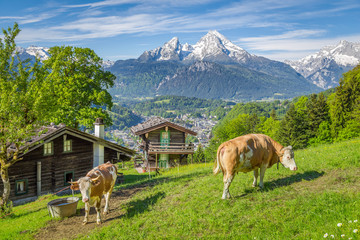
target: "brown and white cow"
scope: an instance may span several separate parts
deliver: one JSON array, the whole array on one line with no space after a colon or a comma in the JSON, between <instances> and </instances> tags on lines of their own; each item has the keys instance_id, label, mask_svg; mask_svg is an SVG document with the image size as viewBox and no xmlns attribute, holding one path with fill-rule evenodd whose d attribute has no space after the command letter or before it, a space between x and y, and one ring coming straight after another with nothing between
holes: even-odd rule
<instances>
[{"instance_id":1,"label":"brown and white cow","mask_svg":"<svg viewBox=\"0 0 360 240\"><path fill-rule=\"evenodd\" d=\"M271 167L271 166L280 162L285 167L294 171L298 169L294 160L294 153L291 146L285 147L275 141L268 136L261 134L250 134L241 136L228 141L221 144L218 149L217 154L216 166L213 171L216 176L222 169L223 175L224 189L222 199L230 198L229 187L236 173L254 171L254 176L253 187L257 186L258 170L260 168L260 180L259 187L264 188L263 180L266 169Z\"/></svg>"},{"instance_id":2,"label":"brown and white cow","mask_svg":"<svg viewBox=\"0 0 360 240\"><path fill-rule=\"evenodd\" d=\"M82 196L82 200L85 204L85 217L83 223L84 224L88 223L88 219L89 211L91 206L95 206L97 214L97 224L101 224L101 201L104 194L105 198L105 203L104 214L107 214L109 211L109 200L115 184L117 176L117 167L109 162L98 166L88 172L86 176L81 178L75 182L71 182L71 189L76 190L80 190Z\"/></svg>"}]
</instances>

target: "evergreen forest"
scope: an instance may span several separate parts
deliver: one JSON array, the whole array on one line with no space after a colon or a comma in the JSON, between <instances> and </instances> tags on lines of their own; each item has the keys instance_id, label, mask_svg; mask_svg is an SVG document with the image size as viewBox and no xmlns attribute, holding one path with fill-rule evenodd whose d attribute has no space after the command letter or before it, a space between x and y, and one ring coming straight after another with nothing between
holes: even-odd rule
<instances>
[{"instance_id":1,"label":"evergreen forest","mask_svg":"<svg viewBox=\"0 0 360 240\"><path fill-rule=\"evenodd\" d=\"M276 101L268 103L250 103L244 104L240 103L233 107L231 111L218 123L213 130L213 136L208 147L205 151L207 158L213 159L216 153L217 147L223 142L239 136L251 133L260 133L268 135L285 146L290 145L297 149L302 149L307 147L326 143L330 143L358 137L360 136L360 65L352 70L344 74L337 88L316 94L298 97L290 101Z\"/></svg>"}]
</instances>

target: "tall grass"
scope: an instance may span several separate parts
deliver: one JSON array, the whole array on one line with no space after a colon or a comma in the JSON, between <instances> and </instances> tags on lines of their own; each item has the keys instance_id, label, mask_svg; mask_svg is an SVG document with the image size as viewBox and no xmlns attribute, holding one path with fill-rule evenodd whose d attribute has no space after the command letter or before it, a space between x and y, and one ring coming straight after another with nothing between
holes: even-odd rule
<instances>
[{"instance_id":1,"label":"tall grass","mask_svg":"<svg viewBox=\"0 0 360 240\"><path fill-rule=\"evenodd\" d=\"M325 233L339 239L343 233L346 239L350 238L357 239L358 234L352 231L360 228L360 213L358 209L360 201L360 181L359 177L360 169L360 139L315 147L294 152L299 171L293 172L282 167L278 170L274 167L268 169L265 175L265 186L263 190L251 187L253 178L252 173L244 174L240 173L235 177L230 189L233 198L229 200L220 200L223 188L222 175L214 176L212 172L212 164L195 164L172 169L164 172L159 176L148 178L148 174L137 175L134 170L123 170L125 176L131 176L131 181L117 188L126 188L141 184L151 183L145 190L137 193L125 204L121 208L122 215L108 226L98 229L78 238L91 239L277 239L322 239ZM50 220L44 204L40 202L29 210L20 211L10 218L0 219L0 239L31 238L33 234ZM24 229L29 231L19 235ZM337 223L344 223L340 228Z\"/></svg>"}]
</instances>

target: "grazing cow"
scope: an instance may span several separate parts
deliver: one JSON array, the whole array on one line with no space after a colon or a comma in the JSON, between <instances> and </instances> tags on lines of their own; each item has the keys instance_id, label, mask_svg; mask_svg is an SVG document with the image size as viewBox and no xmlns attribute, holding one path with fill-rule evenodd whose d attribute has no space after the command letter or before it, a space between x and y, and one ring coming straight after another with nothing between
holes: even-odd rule
<instances>
[{"instance_id":1,"label":"grazing cow","mask_svg":"<svg viewBox=\"0 0 360 240\"><path fill-rule=\"evenodd\" d=\"M260 167L260 180L259 187L264 188L263 180L266 169L275 164L282 163L283 166L294 171L298 169L294 160L294 153L291 146L285 147L275 141L268 136L261 134L249 134L238 137L223 143L218 147L217 154L216 167L213 172L216 176L222 169L223 175L224 189L222 199L230 198L229 187L236 173L254 171L254 176L253 187L257 186L258 170Z\"/></svg>"},{"instance_id":2,"label":"grazing cow","mask_svg":"<svg viewBox=\"0 0 360 240\"><path fill-rule=\"evenodd\" d=\"M88 172L86 176L81 178L75 182L71 182L71 189L76 190L80 190L82 196L82 200L85 204L85 217L83 222L84 226L88 221L90 206L95 206L97 214L97 224L101 224L101 201L104 194L105 196L105 203L104 214L107 214L109 211L109 200L115 184L117 176L117 167L109 162L98 166Z\"/></svg>"}]
</instances>

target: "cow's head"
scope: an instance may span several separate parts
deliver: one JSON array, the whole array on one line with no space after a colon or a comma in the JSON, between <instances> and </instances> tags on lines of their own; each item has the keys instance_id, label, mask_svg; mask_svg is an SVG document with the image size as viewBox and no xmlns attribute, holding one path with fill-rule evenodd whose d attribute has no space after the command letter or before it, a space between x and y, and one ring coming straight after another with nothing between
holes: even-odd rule
<instances>
[{"instance_id":1,"label":"cow's head","mask_svg":"<svg viewBox=\"0 0 360 240\"><path fill-rule=\"evenodd\" d=\"M288 168L293 171L296 171L297 169L297 167L294 158L294 154L293 150L291 146L286 147L282 148L280 152L282 156L280 157L280 161L284 167Z\"/></svg>"},{"instance_id":2,"label":"cow's head","mask_svg":"<svg viewBox=\"0 0 360 240\"><path fill-rule=\"evenodd\" d=\"M91 188L92 186L97 184L100 177L101 176L99 176L95 178L85 177L80 178L78 181L74 182L70 182L71 184L71 189L76 190L80 190L80 191L82 195L82 201L85 203L89 201L90 199L91 192Z\"/></svg>"}]
</instances>

